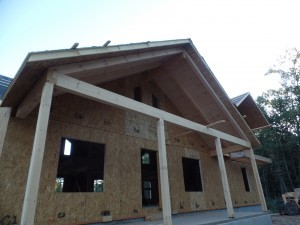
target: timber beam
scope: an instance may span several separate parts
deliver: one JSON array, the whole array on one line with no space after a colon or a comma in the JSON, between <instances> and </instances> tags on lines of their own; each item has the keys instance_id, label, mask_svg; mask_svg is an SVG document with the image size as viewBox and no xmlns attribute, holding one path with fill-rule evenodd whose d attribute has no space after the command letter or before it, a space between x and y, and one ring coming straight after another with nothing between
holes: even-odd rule
<instances>
[{"instance_id":1,"label":"timber beam","mask_svg":"<svg viewBox=\"0 0 300 225\"><path fill-rule=\"evenodd\" d=\"M229 112L222 101L219 98L216 94L215 92L200 70L196 64L185 50L184 52L184 58L186 61L191 67L191 68L194 72L199 78L203 84L207 89L216 102L220 108L225 114L227 116L229 120L234 126L237 130L240 135L247 140L248 140L247 136L246 135L237 123L233 117Z\"/></svg>"},{"instance_id":2,"label":"timber beam","mask_svg":"<svg viewBox=\"0 0 300 225\"><path fill-rule=\"evenodd\" d=\"M76 63L60 66L50 68L52 69L52 70L62 74L69 74L74 73L91 70L105 68L107 68L115 66L119 66L123 64L125 65L129 63L145 61L150 60L152 61L159 58L164 57L177 55L182 53L182 51L183 50L174 48L174 49L163 50L157 51L153 51L144 53L127 55L125 56L121 56L96 60L86 62Z\"/></svg>"},{"instance_id":3,"label":"timber beam","mask_svg":"<svg viewBox=\"0 0 300 225\"><path fill-rule=\"evenodd\" d=\"M250 142L225 133L205 126L189 120L164 111L136 101L118 94L108 91L104 89L70 77L62 74L56 73L52 73L51 78L56 86L55 87L63 90L92 100L100 102L120 108L137 112L159 119L163 119L163 120L194 131L206 134L212 136L246 147L251 148Z\"/></svg>"},{"instance_id":4,"label":"timber beam","mask_svg":"<svg viewBox=\"0 0 300 225\"><path fill-rule=\"evenodd\" d=\"M47 73L45 73L41 78L37 80L31 89L31 90L26 96L18 107L16 113L16 117L24 119L30 112L32 112L35 107L40 103L42 92L42 90L46 81L47 75Z\"/></svg>"},{"instance_id":5,"label":"timber beam","mask_svg":"<svg viewBox=\"0 0 300 225\"><path fill-rule=\"evenodd\" d=\"M250 149L244 146L238 145L233 145L225 148L223 148L223 154L227 154L229 153L236 152L248 149ZM210 152L210 156L217 156L217 154L216 150L211 150Z\"/></svg>"}]
</instances>

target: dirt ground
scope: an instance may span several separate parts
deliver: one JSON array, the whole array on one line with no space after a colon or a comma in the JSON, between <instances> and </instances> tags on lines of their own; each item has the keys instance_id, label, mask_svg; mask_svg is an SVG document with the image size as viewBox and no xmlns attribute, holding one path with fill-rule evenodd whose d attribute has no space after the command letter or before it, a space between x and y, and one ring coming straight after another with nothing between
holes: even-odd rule
<instances>
[{"instance_id":1,"label":"dirt ground","mask_svg":"<svg viewBox=\"0 0 300 225\"><path fill-rule=\"evenodd\" d=\"M273 216L272 214L272 219L273 225L300 225L300 215L293 216L289 216L285 215L274 214Z\"/></svg>"}]
</instances>

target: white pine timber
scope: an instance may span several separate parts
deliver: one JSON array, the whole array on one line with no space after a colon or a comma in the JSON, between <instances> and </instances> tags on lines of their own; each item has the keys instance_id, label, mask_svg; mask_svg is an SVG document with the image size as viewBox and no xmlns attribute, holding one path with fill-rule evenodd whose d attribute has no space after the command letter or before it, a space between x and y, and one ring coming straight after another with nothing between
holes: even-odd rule
<instances>
[{"instance_id":1,"label":"white pine timber","mask_svg":"<svg viewBox=\"0 0 300 225\"><path fill-rule=\"evenodd\" d=\"M129 55L103 59L85 62L79 63L74 63L69 65L65 65L51 68L53 70L59 73L64 74L76 73L78 72L92 70L96 69L107 68L115 66L125 65L129 63L147 61L145 60L153 61L156 59L162 58L163 57L176 55L182 53L182 49L178 49L174 48L174 49L161 50L143 53Z\"/></svg>"},{"instance_id":2,"label":"white pine timber","mask_svg":"<svg viewBox=\"0 0 300 225\"><path fill-rule=\"evenodd\" d=\"M267 210L266 202L265 199L261 183L260 178L260 176L258 170L254 153L253 149L251 148L249 151L250 155L251 163L255 179L258 192L262 208L262 209L265 213Z\"/></svg>"},{"instance_id":3,"label":"white pine timber","mask_svg":"<svg viewBox=\"0 0 300 225\"><path fill-rule=\"evenodd\" d=\"M41 103L40 105L35 134L31 159L25 194L21 218L21 225L33 225L34 223L36 207L40 178L41 171L43 158L48 126L50 111L53 89L54 85L50 83L46 82L44 85L41 98Z\"/></svg>"},{"instance_id":4,"label":"white pine timber","mask_svg":"<svg viewBox=\"0 0 300 225\"><path fill-rule=\"evenodd\" d=\"M68 49L66 50L47 51L41 52L30 53L28 57L28 62L42 61L44 60L59 59L75 57L81 56L96 55L110 53L114 54L115 53L124 52L124 54L131 51L147 49L154 48L161 48L170 47L171 45L175 46L179 46L191 44L191 39L180 39L178 40L159 41L155 42L147 42L131 44L120 45L103 47L80 48L73 50Z\"/></svg>"},{"instance_id":5,"label":"white pine timber","mask_svg":"<svg viewBox=\"0 0 300 225\"><path fill-rule=\"evenodd\" d=\"M161 193L162 201L163 222L164 225L172 225L171 210L170 196L169 185L168 171L167 160L166 147L165 138L164 121L160 118L157 122L157 130L158 142L159 158L160 178Z\"/></svg>"},{"instance_id":6,"label":"white pine timber","mask_svg":"<svg viewBox=\"0 0 300 225\"><path fill-rule=\"evenodd\" d=\"M250 148L251 146L250 142L233 136L220 131L216 130L186 119L164 111L136 101L118 94L108 91L104 89L70 77L62 74L56 73L51 74L52 79L55 83L56 87L65 91L90 99L117 107L137 112L159 119L163 119L163 120L198 132L203 133L226 140L233 143Z\"/></svg>"},{"instance_id":7,"label":"white pine timber","mask_svg":"<svg viewBox=\"0 0 300 225\"><path fill-rule=\"evenodd\" d=\"M228 216L230 218L234 218L234 213L232 201L228 182L226 169L224 160L223 155L220 138L216 138L215 141L216 148L218 160L221 176L222 183L227 210Z\"/></svg>"},{"instance_id":8,"label":"white pine timber","mask_svg":"<svg viewBox=\"0 0 300 225\"><path fill-rule=\"evenodd\" d=\"M248 139L246 135L229 112L219 97L218 97L213 89L209 83L199 69L195 63L186 51L184 51L184 57L195 73L200 79L203 84L207 89L216 102L220 108L225 114L228 118L229 120L234 126L237 130L240 135L245 139L248 140Z\"/></svg>"},{"instance_id":9,"label":"white pine timber","mask_svg":"<svg viewBox=\"0 0 300 225\"><path fill-rule=\"evenodd\" d=\"M250 150L243 150L245 151L234 152L230 153L230 158L244 158L242 157L248 158L251 162L251 155ZM255 159L256 162L261 163L259 162L264 163L272 163L272 160L268 158L258 155L254 155Z\"/></svg>"},{"instance_id":10,"label":"white pine timber","mask_svg":"<svg viewBox=\"0 0 300 225\"><path fill-rule=\"evenodd\" d=\"M249 148L246 148L248 147L237 145L233 145L222 149L223 154L227 154L229 153L241 151ZM217 154L216 150L211 150L210 152L210 156L217 156Z\"/></svg>"},{"instance_id":11,"label":"white pine timber","mask_svg":"<svg viewBox=\"0 0 300 225\"><path fill-rule=\"evenodd\" d=\"M26 96L17 109L16 116L17 118L21 118L24 119L40 102L41 98L42 90L46 81L46 74L44 74L33 86L30 91Z\"/></svg>"},{"instance_id":12,"label":"white pine timber","mask_svg":"<svg viewBox=\"0 0 300 225\"><path fill-rule=\"evenodd\" d=\"M1 158L2 152L5 138L7 130L8 123L10 118L11 110L11 108L1 107L0 108L0 160Z\"/></svg>"}]
</instances>

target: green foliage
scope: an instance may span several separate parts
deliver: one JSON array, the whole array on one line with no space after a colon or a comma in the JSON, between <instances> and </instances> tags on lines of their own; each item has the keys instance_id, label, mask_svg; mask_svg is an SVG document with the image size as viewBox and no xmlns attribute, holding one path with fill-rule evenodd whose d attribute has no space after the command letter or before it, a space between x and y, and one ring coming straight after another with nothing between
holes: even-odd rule
<instances>
[{"instance_id":1,"label":"green foliage","mask_svg":"<svg viewBox=\"0 0 300 225\"><path fill-rule=\"evenodd\" d=\"M279 213L282 209L284 204L282 198L266 198L266 200L267 208L273 213Z\"/></svg>"},{"instance_id":2,"label":"green foliage","mask_svg":"<svg viewBox=\"0 0 300 225\"><path fill-rule=\"evenodd\" d=\"M257 98L257 103L273 128L262 130L257 133L257 137L261 142L262 146L256 150L257 153L272 159L273 163L260 169L264 191L267 197L272 198L278 198L283 193L287 191L293 191L294 188L300 187L300 88L299 84L300 72L300 52L296 49L289 49L281 59L278 64L269 69L266 75L279 75L281 83L281 88L274 90L269 90Z\"/></svg>"}]
</instances>

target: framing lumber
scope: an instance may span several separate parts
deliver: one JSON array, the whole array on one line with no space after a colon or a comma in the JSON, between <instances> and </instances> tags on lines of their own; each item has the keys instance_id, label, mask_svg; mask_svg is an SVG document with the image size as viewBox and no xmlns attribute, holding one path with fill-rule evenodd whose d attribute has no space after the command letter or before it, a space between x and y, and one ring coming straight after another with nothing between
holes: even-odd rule
<instances>
[{"instance_id":1,"label":"framing lumber","mask_svg":"<svg viewBox=\"0 0 300 225\"><path fill-rule=\"evenodd\" d=\"M267 210L266 202L265 199L261 183L260 178L260 177L257 166L253 149L251 148L250 147L249 154L250 152L250 157L253 171L256 183L259 196L262 208L262 211L266 212Z\"/></svg>"},{"instance_id":2,"label":"framing lumber","mask_svg":"<svg viewBox=\"0 0 300 225\"><path fill-rule=\"evenodd\" d=\"M233 146L227 147L222 149L223 154L228 154L228 153L241 151L249 148L247 148L247 147L239 145L231 145ZM210 156L217 156L217 151L215 150L211 150L210 152Z\"/></svg>"},{"instance_id":3,"label":"framing lumber","mask_svg":"<svg viewBox=\"0 0 300 225\"><path fill-rule=\"evenodd\" d=\"M216 148L218 159L221 176L223 189L225 198L228 216L230 218L234 218L234 214L232 201L228 182L226 169L223 155L220 138L216 138L215 141Z\"/></svg>"},{"instance_id":4,"label":"framing lumber","mask_svg":"<svg viewBox=\"0 0 300 225\"><path fill-rule=\"evenodd\" d=\"M142 61L147 60L154 60L158 58L169 56L173 56L182 53L182 49L178 49L174 48L174 49L161 50L157 51L145 52L147 53L133 54L129 55L103 59L85 62L79 63L73 63L73 64L54 67L51 68L52 70L62 74L68 74L80 72L90 70L111 67L124 64L125 65L129 63Z\"/></svg>"},{"instance_id":5,"label":"framing lumber","mask_svg":"<svg viewBox=\"0 0 300 225\"><path fill-rule=\"evenodd\" d=\"M25 194L21 218L21 225L25 225L34 224L35 215L37 199L43 158L48 126L50 111L53 89L54 85L50 83L46 82L43 87L41 98L41 102L40 106L35 134L31 159L30 164Z\"/></svg>"},{"instance_id":6,"label":"framing lumber","mask_svg":"<svg viewBox=\"0 0 300 225\"><path fill-rule=\"evenodd\" d=\"M4 143L4 141L6 134L8 124L10 117L11 112L11 108L8 108L0 107L0 159L1 157L2 151Z\"/></svg>"},{"instance_id":7,"label":"framing lumber","mask_svg":"<svg viewBox=\"0 0 300 225\"><path fill-rule=\"evenodd\" d=\"M225 133L205 126L197 123L164 111L136 101L118 94L108 91L104 89L70 77L62 74L54 73L50 75L57 88L59 88L71 93L90 99L124 109L134 111L159 119L175 124L182 127L212 136L220 138L236 144L250 148L252 146L248 140L244 140Z\"/></svg>"},{"instance_id":8,"label":"framing lumber","mask_svg":"<svg viewBox=\"0 0 300 225\"><path fill-rule=\"evenodd\" d=\"M195 63L186 51L184 51L184 58L186 61L191 67L194 72L200 79L203 83L203 84L207 89L218 105L225 114L229 119L230 121L234 126L237 130L240 135L246 140L248 140L247 136L246 135L234 119L220 99L218 97L211 86L210 85L201 72Z\"/></svg>"},{"instance_id":9,"label":"framing lumber","mask_svg":"<svg viewBox=\"0 0 300 225\"><path fill-rule=\"evenodd\" d=\"M251 155L250 150L243 150L245 151L234 152L230 153L230 158L238 159L239 158L245 158L249 159L249 164L251 161ZM267 163L272 163L272 160L268 158L262 156L256 155L254 155L256 162Z\"/></svg>"},{"instance_id":10,"label":"framing lumber","mask_svg":"<svg viewBox=\"0 0 300 225\"><path fill-rule=\"evenodd\" d=\"M18 107L16 113L16 117L24 119L29 113L33 111L33 110L40 102L43 88L46 81L47 75L47 71L41 78L36 81L31 90L24 99Z\"/></svg>"},{"instance_id":11,"label":"framing lumber","mask_svg":"<svg viewBox=\"0 0 300 225\"><path fill-rule=\"evenodd\" d=\"M160 178L161 192L162 202L163 224L166 225L172 225L171 208L170 197L169 182L168 173L167 156L166 149L165 136L165 132L164 121L160 118L157 122L157 130L158 142L159 158Z\"/></svg>"}]
</instances>

